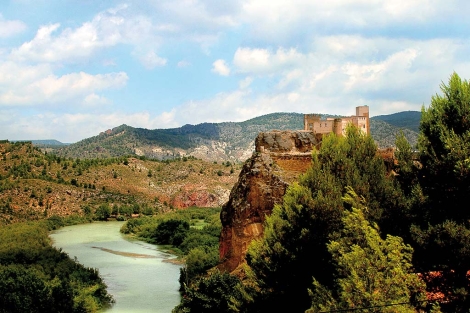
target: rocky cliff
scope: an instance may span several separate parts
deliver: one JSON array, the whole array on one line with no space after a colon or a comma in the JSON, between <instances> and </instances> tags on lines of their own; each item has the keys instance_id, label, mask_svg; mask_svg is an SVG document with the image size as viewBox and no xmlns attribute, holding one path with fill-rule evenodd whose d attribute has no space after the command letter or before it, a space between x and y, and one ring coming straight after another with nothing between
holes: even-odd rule
<instances>
[{"instance_id":1,"label":"rocky cliff","mask_svg":"<svg viewBox=\"0 0 470 313\"><path fill-rule=\"evenodd\" d=\"M280 202L289 184L293 182L299 175L307 170L311 163L311 151L321 142L311 132L301 131L270 131L260 133L255 140L256 150L252 157L245 162L238 179L230 194L229 201L222 207L221 218L223 228L221 234L219 251L222 262L221 269L228 271L233 271L244 262L246 250L250 242L263 234L263 223L266 216L270 215L275 204Z\"/></svg>"}]
</instances>

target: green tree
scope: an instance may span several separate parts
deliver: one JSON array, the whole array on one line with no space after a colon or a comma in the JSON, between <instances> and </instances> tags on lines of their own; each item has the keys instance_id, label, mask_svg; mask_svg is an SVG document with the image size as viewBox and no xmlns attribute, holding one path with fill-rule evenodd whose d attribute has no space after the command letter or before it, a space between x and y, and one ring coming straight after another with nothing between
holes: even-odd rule
<instances>
[{"instance_id":1,"label":"green tree","mask_svg":"<svg viewBox=\"0 0 470 313\"><path fill-rule=\"evenodd\" d=\"M190 227L188 222L183 220L174 219L170 219L159 223L154 232L153 237L156 243L161 244L170 244L176 246L180 245L185 239Z\"/></svg>"},{"instance_id":2,"label":"green tree","mask_svg":"<svg viewBox=\"0 0 470 313\"><path fill-rule=\"evenodd\" d=\"M384 215L382 209L400 211L402 194L395 185L392 178L387 175L383 160L377 156L377 148L371 137L364 135L356 127L348 127L345 137L327 136L323 141L319 153L313 155L312 167L299 179L299 183L291 185L288 189L281 205L276 205L271 215L266 219L263 237L250 245L247 254L247 262L251 269L251 275L258 286L260 291L255 302L261 306L257 310L267 312L278 310L298 312L305 310L311 305L307 290L313 277L321 284L331 289L335 283L334 270L326 244L337 236L342 224L341 219L345 208L350 208L350 204L343 202L342 197L346 186L350 186L367 200L367 219L383 223L391 218L389 213ZM395 225L390 225L388 229L394 230Z\"/></svg>"},{"instance_id":3,"label":"green tree","mask_svg":"<svg viewBox=\"0 0 470 313\"><path fill-rule=\"evenodd\" d=\"M219 258L217 245L210 248L198 247L190 250L186 258L186 273L187 277L183 277L186 281L191 280L198 275L204 274L207 270L217 265Z\"/></svg>"},{"instance_id":4,"label":"green tree","mask_svg":"<svg viewBox=\"0 0 470 313\"><path fill-rule=\"evenodd\" d=\"M186 287L185 294L180 304L172 311L173 313L194 312L216 313L227 312L247 312L244 304L251 302L251 299L239 278L229 274L216 271L208 277L201 277L190 287Z\"/></svg>"},{"instance_id":5,"label":"green tree","mask_svg":"<svg viewBox=\"0 0 470 313\"><path fill-rule=\"evenodd\" d=\"M430 222L439 221L444 217L458 221L468 220L470 216L470 210L463 210L458 206L449 206L448 203L465 203L470 191L470 82L461 79L455 72L450 78L448 86L442 83L441 88L443 95L436 95L432 97L430 105L427 109L423 107L419 141L420 158L423 167L422 174L424 178L421 183L430 199L428 205L430 209L429 216Z\"/></svg>"},{"instance_id":6,"label":"green tree","mask_svg":"<svg viewBox=\"0 0 470 313\"><path fill-rule=\"evenodd\" d=\"M384 312L415 312L425 298L425 284L412 270L412 265L411 261L413 249L409 245L405 245L400 237L388 235L385 240L381 238L377 225L366 220L363 213L366 209L363 205L363 200L358 197L353 190L349 189L344 201L352 205L351 211L347 210L342 218L343 226L340 237L328 243L327 247L332 257L337 277L333 291L326 288L314 279L313 286L310 292L312 299L312 306L310 312L366 308L375 307L376 311Z\"/></svg>"},{"instance_id":7,"label":"green tree","mask_svg":"<svg viewBox=\"0 0 470 313\"><path fill-rule=\"evenodd\" d=\"M468 281L467 272L470 268L470 211L466 205L470 191L470 83L453 73L450 78L448 84L441 84L442 94L433 96L429 107L422 109L421 131L418 144L422 168L419 173L420 183L425 199L425 203L414 208L414 224L411 229L411 235L414 240L416 264L417 268L424 273L437 270L443 274L443 280L436 283L434 287L456 299L442 308L451 311L463 311L467 312L470 308L470 289Z\"/></svg>"},{"instance_id":8,"label":"green tree","mask_svg":"<svg viewBox=\"0 0 470 313\"><path fill-rule=\"evenodd\" d=\"M109 205L107 204L102 204L96 209L95 214L96 218L99 220L106 220L111 214L111 209Z\"/></svg>"}]
</instances>

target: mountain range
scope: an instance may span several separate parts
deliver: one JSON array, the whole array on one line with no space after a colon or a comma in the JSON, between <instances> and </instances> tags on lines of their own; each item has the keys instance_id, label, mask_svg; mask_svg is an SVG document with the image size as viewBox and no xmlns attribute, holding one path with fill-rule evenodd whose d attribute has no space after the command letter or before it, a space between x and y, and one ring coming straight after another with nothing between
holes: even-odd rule
<instances>
[{"instance_id":1,"label":"mountain range","mask_svg":"<svg viewBox=\"0 0 470 313\"><path fill-rule=\"evenodd\" d=\"M119 126L73 144L53 147L58 155L75 158L92 158L115 157L126 155L135 155L164 160L178 158L190 155L204 160L217 161L224 161L228 160L236 162L245 161L254 152L254 141L259 132L276 129L281 130L294 130L303 129L303 114L297 113L272 113L241 122L204 123L196 125L188 124L178 128L152 130L124 125ZM401 129L412 146L416 145L421 113L416 111L407 111L392 114L372 117L370 121L371 134L379 147L383 148L393 146L396 135ZM322 118L330 117L334 115L322 115Z\"/></svg>"}]
</instances>

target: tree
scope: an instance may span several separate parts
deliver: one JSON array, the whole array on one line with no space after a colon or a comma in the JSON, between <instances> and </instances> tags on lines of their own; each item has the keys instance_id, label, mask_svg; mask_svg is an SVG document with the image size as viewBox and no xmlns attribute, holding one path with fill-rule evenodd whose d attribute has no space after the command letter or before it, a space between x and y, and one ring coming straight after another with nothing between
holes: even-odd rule
<instances>
[{"instance_id":1,"label":"tree","mask_svg":"<svg viewBox=\"0 0 470 313\"><path fill-rule=\"evenodd\" d=\"M185 312L203 312L208 313L212 312L216 313L225 312L250 312L245 310L244 304L249 303L251 299L245 289L240 279L227 273L221 273L217 271L206 278L204 277L199 278L191 287L187 287L181 303L173 310L174 313Z\"/></svg>"},{"instance_id":2,"label":"tree","mask_svg":"<svg viewBox=\"0 0 470 313\"><path fill-rule=\"evenodd\" d=\"M170 244L175 246L179 246L184 240L190 228L190 226L188 222L184 220L174 219L168 219L170 220L163 221L157 226L154 232L153 237L156 243L161 244Z\"/></svg>"},{"instance_id":3,"label":"tree","mask_svg":"<svg viewBox=\"0 0 470 313\"><path fill-rule=\"evenodd\" d=\"M95 214L96 218L99 220L107 220L107 219L111 214L111 209L109 205L107 204L102 204L96 209Z\"/></svg>"},{"instance_id":4,"label":"tree","mask_svg":"<svg viewBox=\"0 0 470 313\"><path fill-rule=\"evenodd\" d=\"M422 176L422 184L430 198L429 206L432 211L429 216L430 222L439 221L444 217L458 221L468 220L470 216L470 210L463 210L457 206L449 206L448 203L465 203L470 191L470 82L463 80L455 73L450 78L448 85L441 84L442 95L436 95L432 97L429 108L422 108L422 116L419 141L420 159L423 167Z\"/></svg>"},{"instance_id":5,"label":"tree","mask_svg":"<svg viewBox=\"0 0 470 313\"><path fill-rule=\"evenodd\" d=\"M288 189L282 203L274 208L272 214L265 221L263 237L250 245L247 254L247 262L250 267L253 281L258 285L259 293L254 301L260 306L256 310L267 312L280 310L298 312L306 310L310 305L310 299L307 291L313 277L326 288L333 288L335 283L334 270L326 243L335 239L341 229L343 211L351 205L341 200L346 186L350 186L366 199L368 210L365 218L378 222L387 221L390 216L382 212L400 211L402 194L387 174L383 160L377 154L377 148L372 138L363 134L357 128L350 126L344 138L333 135L324 137L319 154L314 154L311 168L299 178L299 183L292 184ZM387 229L394 229L396 225L390 225Z\"/></svg>"},{"instance_id":6,"label":"tree","mask_svg":"<svg viewBox=\"0 0 470 313\"><path fill-rule=\"evenodd\" d=\"M405 245L400 237L388 235L385 240L381 238L377 225L366 220L363 213L366 209L363 204L363 199L357 196L352 189L348 189L348 194L344 197L344 201L352 205L352 209L345 211L342 221L343 227L339 238L328 243L327 247L335 266L337 278L333 291L323 287L315 278L310 293L312 300L311 312L368 308L373 307L381 312L416 312L416 307L422 305L421 301L425 300L425 284L412 270L411 258L413 250L410 245Z\"/></svg>"},{"instance_id":7,"label":"tree","mask_svg":"<svg viewBox=\"0 0 470 313\"><path fill-rule=\"evenodd\" d=\"M447 294L451 300L447 306L449 311L463 311L467 312L470 308L470 289L467 273L470 268L470 211L467 204L470 191L470 83L454 73L450 77L448 85L441 84L442 95L436 95L432 97L430 106L422 109L421 131L418 143L422 168L419 172L420 183L425 199L425 204L414 208L414 216L419 217L414 220L411 229L411 234L415 244L416 265L423 273L431 271L441 271L444 280L438 282L434 287Z\"/></svg>"}]
</instances>

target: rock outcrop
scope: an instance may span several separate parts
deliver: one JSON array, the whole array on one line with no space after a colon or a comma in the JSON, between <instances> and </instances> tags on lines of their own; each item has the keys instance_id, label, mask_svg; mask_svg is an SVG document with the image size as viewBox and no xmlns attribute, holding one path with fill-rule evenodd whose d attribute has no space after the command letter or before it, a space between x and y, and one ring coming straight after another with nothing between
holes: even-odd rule
<instances>
[{"instance_id":1,"label":"rock outcrop","mask_svg":"<svg viewBox=\"0 0 470 313\"><path fill-rule=\"evenodd\" d=\"M270 215L275 204L281 202L287 188L300 174L305 172L311 163L311 152L320 142L312 132L302 131L270 131L261 133L256 138L256 150L252 157L246 161L240 173L238 181L233 188L228 201L222 208L221 219L223 228L221 234L219 251L222 262L221 269L231 272L244 262L247 247L252 240L260 237L263 232L263 223L266 217Z\"/></svg>"}]
</instances>

